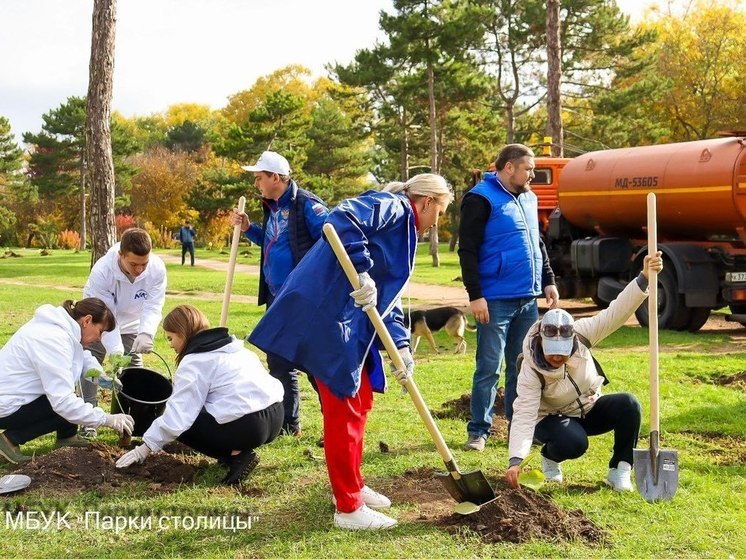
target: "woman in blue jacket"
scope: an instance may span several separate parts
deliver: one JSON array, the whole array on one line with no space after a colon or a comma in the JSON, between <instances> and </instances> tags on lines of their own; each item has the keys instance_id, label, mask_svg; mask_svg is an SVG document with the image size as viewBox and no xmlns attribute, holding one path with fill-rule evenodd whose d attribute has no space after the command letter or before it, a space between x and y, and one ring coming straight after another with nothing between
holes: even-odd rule
<instances>
[{"instance_id":1,"label":"woman in blue jacket","mask_svg":"<svg viewBox=\"0 0 746 559\"><path fill-rule=\"evenodd\" d=\"M249 341L264 351L281 355L301 370L307 371L316 378L322 403L326 462L336 508L334 520L336 526L348 529L371 529L388 528L396 524L395 520L372 509L390 507L390 501L365 485L360 471L365 423L372 404L372 391L384 391L386 384L378 348L373 348L375 331L364 310L376 306L408 368L396 373L397 379L404 384L414 366L409 346L410 334L403 321L400 295L413 270L418 235L435 226L454 196L443 176L421 173L405 183L394 184L385 192L371 191L344 201L328 215L327 222L334 226L359 275L361 288L350 293L351 287L326 238L320 239L288 277L272 305L252 333Z\"/></svg>"}]
</instances>

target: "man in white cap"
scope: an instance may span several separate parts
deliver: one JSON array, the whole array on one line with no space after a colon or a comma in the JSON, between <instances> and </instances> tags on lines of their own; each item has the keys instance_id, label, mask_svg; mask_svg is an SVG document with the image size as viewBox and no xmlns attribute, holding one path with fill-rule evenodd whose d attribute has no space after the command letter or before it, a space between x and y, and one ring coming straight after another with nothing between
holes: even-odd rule
<instances>
[{"instance_id":1,"label":"man in white cap","mask_svg":"<svg viewBox=\"0 0 746 559\"><path fill-rule=\"evenodd\" d=\"M254 173L254 183L262 196L264 214L262 226L250 221L246 213L234 212L233 223L241 225L241 230L250 241L261 246L258 305L266 304L268 308L290 273L319 238L328 210L322 200L310 192L302 189L290 177L290 166L286 158L274 151L264 151L255 165L243 166L244 170ZM297 436L301 435L300 414L300 400L297 373L289 362L278 355L268 354L267 361L270 374L282 382L285 392L283 430L288 434ZM314 380L309 376L310 383L318 393Z\"/></svg>"},{"instance_id":2,"label":"man in white cap","mask_svg":"<svg viewBox=\"0 0 746 559\"><path fill-rule=\"evenodd\" d=\"M560 309L550 310L532 326L524 340L509 438L509 468L505 476L510 487L517 488L521 462L529 453L534 440L541 442L542 469L548 481L561 482L563 478L560 462L583 456L589 445L588 437L614 431L614 446L605 483L617 491L632 491L631 472L633 461L633 449L637 443L641 420L641 407L634 395L626 393L601 395L601 386L607 382L591 354L591 348L622 326L647 297L649 271L662 271L663 261L659 251L655 256L645 255L642 271L635 280L630 282L608 308L591 317L574 320L570 314Z\"/></svg>"}]
</instances>

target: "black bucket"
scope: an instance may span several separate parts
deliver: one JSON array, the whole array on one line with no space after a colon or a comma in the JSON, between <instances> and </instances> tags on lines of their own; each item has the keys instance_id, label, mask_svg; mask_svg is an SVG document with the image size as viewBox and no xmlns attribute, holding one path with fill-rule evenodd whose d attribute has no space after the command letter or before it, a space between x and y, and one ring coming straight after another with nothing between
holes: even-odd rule
<instances>
[{"instance_id":1,"label":"black bucket","mask_svg":"<svg viewBox=\"0 0 746 559\"><path fill-rule=\"evenodd\" d=\"M133 416L134 421L133 436L141 437L157 417L163 414L168 399L172 393L172 385L171 381L156 371L140 367L126 367L119 376L122 386L121 390L117 393L115 392L111 407L112 414L123 413Z\"/></svg>"}]
</instances>

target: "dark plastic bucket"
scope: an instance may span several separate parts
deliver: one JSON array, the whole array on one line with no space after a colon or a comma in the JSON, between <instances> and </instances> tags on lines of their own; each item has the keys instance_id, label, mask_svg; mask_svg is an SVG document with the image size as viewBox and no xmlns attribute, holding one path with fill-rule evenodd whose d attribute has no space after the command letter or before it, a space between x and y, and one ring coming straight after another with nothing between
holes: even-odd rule
<instances>
[{"instance_id":1,"label":"dark plastic bucket","mask_svg":"<svg viewBox=\"0 0 746 559\"><path fill-rule=\"evenodd\" d=\"M123 370L119 377L122 387L112 400L111 410L112 414L123 413L131 415L134 420L134 429L132 435L141 437L154 421L158 417L164 412L167 400L172 395L172 385L171 381L157 372L146 368L138 367L128 367Z\"/></svg>"}]
</instances>

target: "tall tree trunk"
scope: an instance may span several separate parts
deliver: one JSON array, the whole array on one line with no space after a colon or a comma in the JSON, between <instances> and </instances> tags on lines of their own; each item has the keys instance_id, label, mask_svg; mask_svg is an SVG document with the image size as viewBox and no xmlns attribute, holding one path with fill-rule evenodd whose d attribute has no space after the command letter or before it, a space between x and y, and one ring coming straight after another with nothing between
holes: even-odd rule
<instances>
[{"instance_id":1,"label":"tall tree trunk","mask_svg":"<svg viewBox=\"0 0 746 559\"><path fill-rule=\"evenodd\" d=\"M514 102L507 102L505 108L505 114L506 136L506 144L510 144L514 143L515 139L515 125Z\"/></svg>"},{"instance_id":2,"label":"tall tree trunk","mask_svg":"<svg viewBox=\"0 0 746 559\"><path fill-rule=\"evenodd\" d=\"M547 15L546 22L548 71L547 80L548 115L547 130L547 135L552 138L551 155L558 157L563 156L563 128L561 112L560 84L561 80L561 49L559 16L560 12L560 0L547 0Z\"/></svg>"},{"instance_id":3,"label":"tall tree trunk","mask_svg":"<svg viewBox=\"0 0 746 559\"><path fill-rule=\"evenodd\" d=\"M116 237L114 214L114 198L115 184L110 125L113 78L116 14L116 0L94 0L92 24L92 35L86 122L86 146L91 198L92 263L98 260L114 244Z\"/></svg>"},{"instance_id":4,"label":"tall tree trunk","mask_svg":"<svg viewBox=\"0 0 746 559\"><path fill-rule=\"evenodd\" d=\"M432 64L428 62L427 72L428 88L429 110L430 138L431 142L430 151L431 155L430 160L431 173L439 173L439 168L437 144L436 110L434 88L434 72ZM438 247L438 232L437 227L432 227L430 231L430 241L429 252L432 257L432 266L436 268L440 266Z\"/></svg>"},{"instance_id":5,"label":"tall tree trunk","mask_svg":"<svg viewBox=\"0 0 746 559\"><path fill-rule=\"evenodd\" d=\"M406 182L409 178L409 137L406 108L402 108L401 115L401 121L400 121L402 132L402 145L400 167L400 173L401 181Z\"/></svg>"}]
</instances>

